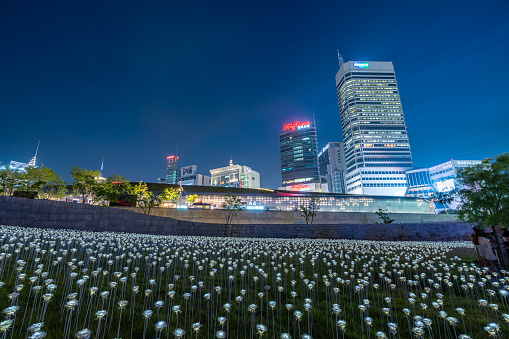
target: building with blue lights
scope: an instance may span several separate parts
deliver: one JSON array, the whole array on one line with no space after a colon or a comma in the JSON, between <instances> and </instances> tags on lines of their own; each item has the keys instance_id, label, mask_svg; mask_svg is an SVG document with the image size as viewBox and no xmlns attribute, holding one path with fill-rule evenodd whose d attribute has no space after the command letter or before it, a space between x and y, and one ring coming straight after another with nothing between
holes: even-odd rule
<instances>
[{"instance_id":1,"label":"building with blue lights","mask_svg":"<svg viewBox=\"0 0 509 339\"><path fill-rule=\"evenodd\" d=\"M420 168L406 171L406 175L408 187L407 188L406 196L420 198L429 198L434 194L435 190L432 184L428 168Z\"/></svg>"}]
</instances>

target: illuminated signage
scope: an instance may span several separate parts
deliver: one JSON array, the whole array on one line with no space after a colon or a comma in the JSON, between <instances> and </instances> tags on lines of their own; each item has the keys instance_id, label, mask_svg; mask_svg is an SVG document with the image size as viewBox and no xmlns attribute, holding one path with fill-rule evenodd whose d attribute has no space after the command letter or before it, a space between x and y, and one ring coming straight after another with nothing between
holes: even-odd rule
<instances>
[{"instance_id":1,"label":"illuminated signage","mask_svg":"<svg viewBox=\"0 0 509 339\"><path fill-rule=\"evenodd\" d=\"M173 156L168 156L167 159L169 162L174 162L178 160L179 158L180 157L176 156L171 155Z\"/></svg>"},{"instance_id":2,"label":"illuminated signage","mask_svg":"<svg viewBox=\"0 0 509 339\"><path fill-rule=\"evenodd\" d=\"M318 155L319 158L323 153L327 151L329 147L329 144L327 144Z\"/></svg>"},{"instance_id":3,"label":"illuminated signage","mask_svg":"<svg viewBox=\"0 0 509 339\"><path fill-rule=\"evenodd\" d=\"M354 62L354 67L361 68L369 68L369 63L365 62Z\"/></svg>"},{"instance_id":4,"label":"illuminated signage","mask_svg":"<svg viewBox=\"0 0 509 339\"><path fill-rule=\"evenodd\" d=\"M457 165L477 165L482 163L483 162L479 160L477 161L457 161Z\"/></svg>"},{"instance_id":5,"label":"illuminated signage","mask_svg":"<svg viewBox=\"0 0 509 339\"><path fill-rule=\"evenodd\" d=\"M182 167L181 170L181 176L183 177L188 176L194 174L195 174L195 166L191 165L191 166Z\"/></svg>"},{"instance_id":6,"label":"illuminated signage","mask_svg":"<svg viewBox=\"0 0 509 339\"><path fill-rule=\"evenodd\" d=\"M296 122L284 125L284 131L290 130L294 131L296 129L309 128L310 126L310 121L303 122L297 121Z\"/></svg>"},{"instance_id":7,"label":"illuminated signage","mask_svg":"<svg viewBox=\"0 0 509 339\"><path fill-rule=\"evenodd\" d=\"M291 187L291 190L295 191L299 191L308 190L310 189L310 185L307 185L300 184L296 185L292 185Z\"/></svg>"},{"instance_id":8,"label":"illuminated signage","mask_svg":"<svg viewBox=\"0 0 509 339\"><path fill-rule=\"evenodd\" d=\"M263 206L246 206L246 209L249 210L263 210L266 208Z\"/></svg>"}]
</instances>

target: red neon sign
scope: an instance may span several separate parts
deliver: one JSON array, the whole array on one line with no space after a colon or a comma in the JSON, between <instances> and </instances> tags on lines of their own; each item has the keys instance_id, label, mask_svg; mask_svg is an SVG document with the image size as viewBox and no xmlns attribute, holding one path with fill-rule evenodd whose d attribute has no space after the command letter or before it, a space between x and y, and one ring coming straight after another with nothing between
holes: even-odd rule
<instances>
[{"instance_id":1,"label":"red neon sign","mask_svg":"<svg viewBox=\"0 0 509 339\"><path fill-rule=\"evenodd\" d=\"M307 185L300 184L296 185L292 185L291 187L291 190L300 191L305 189L309 189L310 187L310 185Z\"/></svg>"},{"instance_id":2,"label":"red neon sign","mask_svg":"<svg viewBox=\"0 0 509 339\"><path fill-rule=\"evenodd\" d=\"M303 122L297 121L296 122L284 125L284 131L288 130L292 130L293 131L300 126L303 126L310 125L310 121Z\"/></svg>"},{"instance_id":3,"label":"red neon sign","mask_svg":"<svg viewBox=\"0 0 509 339\"><path fill-rule=\"evenodd\" d=\"M177 156L170 155L172 156L168 156L167 158L169 162L173 162L178 160L180 158Z\"/></svg>"}]
</instances>

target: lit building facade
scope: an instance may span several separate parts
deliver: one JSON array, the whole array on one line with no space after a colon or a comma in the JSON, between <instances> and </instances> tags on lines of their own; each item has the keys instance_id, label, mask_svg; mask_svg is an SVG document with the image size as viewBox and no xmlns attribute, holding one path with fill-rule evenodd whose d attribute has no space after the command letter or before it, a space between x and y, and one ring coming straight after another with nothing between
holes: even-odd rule
<instances>
[{"instance_id":1,"label":"lit building facade","mask_svg":"<svg viewBox=\"0 0 509 339\"><path fill-rule=\"evenodd\" d=\"M342 142L330 142L318 153L319 173L321 178L325 178L327 181L329 193L337 193L346 194L346 162L344 154L344 147Z\"/></svg>"},{"instance_id":2,"label":"lit building facade","mask_svg":"<svg viewBox=\"0 0 509 339\"><path fill-rule=\"evenodd\" d=\"M167 166L165 182L169 184L177 184L178 174L178 161L179 157L177 156L173 156L173 155L167 157L168 162Z\"/></svg>"},{"instance_id":3,"label":"lit building facade","mask_svg":"<svg viewBox=\"0 0 509 339\"><path fill-rule=\"evenodd\" d=\"M224 167L210 170L211 176L211 185L214 186L228 187L247 188L260 188L260 174L256 171L252 170L250 167L241 165L234 165L231 160L229 166Z\"/></svg>"},{"instance_id":4,"label":"lit building facade","mask_svg":"<svg viewBox=\"0 0 509 339\"><path fill-rule=\"evenodd\" d=\"M179 173L178 183L184 185L207 186L211 186L211 177L206 175L201 174L197 172L197 165L191 165L189 166L184 166L180 168Z\"/></svg>"},{"instance_id":5,"label":"lit building facade","mask_svg":"<svg viewBox=\"0 0 509 339\"><path fill-rule=\"evenodd\" d=\"M356 62L350 61L342 64L336 76L336 83L347 170L346 184L348 193L366 195L405 196L406 184L405 172L413 167L411 152L397 83L394 68L392 62Z\"/></svg>"},{"instance_id":6,"label":"lit building facade","mask_svg":"<svg viewBox=\"0 0 509 339\"><path fill-rule=\"evenodd\" d=\"M458 179L458 170L466 167L470 167L481 164L483 162L480 160L452 160L429 168L430 179L436 191L441 192L449 192L455 189L463 189L464 187Z\"/></svg>"},{"instance_id":7,"label":"lit building facade","mask_svg":"<svg viewBox=\"0 0 509 339\"><path fill-rule=\"evenodd\" d=\"M428 198L432 196L435 191L432 184L428 168L422 168L418 169L414 169L406 171L407 185L407 189L406 196L420 198Z\"/></svg>"},{"instance_id":8,"label":"lit building facade","mask_svg":"<svg viewBox=\"0 0 509 339\"><path fill-rule=\"evenodd\" d=\"M298 210L299 206L308 202L311 197L318 197L320 202L320 212L366 212L375 213L379 208L386 209L392 213L409 213L434 214L434 207L433 203L425 199L401 197L363 196L320 193L286 192L262 189L260 193L244 193L236 191L231 193L246 203L246 210L270 210L293 211ZM191 187L189 191L187 187L183 191L182 195L184 202L189 195L198 194L202 199L202 204L210 204L212 208L221 208L223 202L227 193L221 192L199 191L199 188Z\"/></svg>"},{"instance_id":9,"label":"lit building facade","mask_svg":"<svg viewBox=\"0 0 509 339\"><path fill-rule=\"evenodd\" d=\"M407 197L412 197L430 199L436 192L449 193L454 190L460 190L464 188L461 182L458 178L458 170L467 167L478 165L483 162L480 160L453 160L428 168L411 170L406 172L408 187L406 194ZM436 207L437 211L450 208L456 208L460 202L455 200L445 206L436 203Z\"/></svg>"},{"instance_id":10,"label":"lit building facade","mask_svg":"<svg viewBox=\"0 0 509 339\"><path fill-rule=\"evenodd\" d=\"M319 183L318 159L317 158L317 141L316 130L314 122L307 121L303 122L297 121L293 123L285 124L280 135L280 148L281 170L282 186L285 187L293 185Z\"/></svg>"}]
</instances>

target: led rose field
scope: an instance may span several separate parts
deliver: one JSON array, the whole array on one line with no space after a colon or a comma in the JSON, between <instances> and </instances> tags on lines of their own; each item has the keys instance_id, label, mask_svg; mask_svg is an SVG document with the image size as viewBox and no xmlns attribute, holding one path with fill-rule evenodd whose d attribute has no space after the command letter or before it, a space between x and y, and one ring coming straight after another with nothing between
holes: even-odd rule
<instances>
[{"instance_id":1,"label":"led rose field","mask_svg":"<svg viewBox=\"0 0 509 339\"><path fill-rule=\"evenodd\" d=\"M474 263L473 245L465 242L432 243L420 242L388 242L337 240L180 237L25 228L2 226L0 230L0 298L2 314L0 321L0 338L287 338L481 338L509 336L509 308L507 296L509 292L509 272L491 273Z\"/></svg>"}]
</instances>

